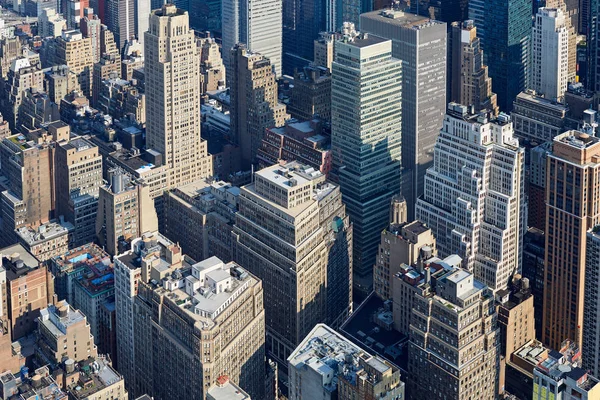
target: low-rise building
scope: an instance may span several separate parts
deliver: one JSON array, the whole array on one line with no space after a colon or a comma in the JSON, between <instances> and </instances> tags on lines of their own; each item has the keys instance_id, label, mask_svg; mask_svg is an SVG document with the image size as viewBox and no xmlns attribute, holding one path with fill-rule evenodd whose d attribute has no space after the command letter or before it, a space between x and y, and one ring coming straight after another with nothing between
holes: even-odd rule
<instances>
[{"instance_id":1,"label":"low-rise building","mask_svg":"<svg viewBox=\"0 0 600 400\"><path fill-rule=\"evenodd\" d=\"M41 225L37 229L27 226L17 229L17 233L19 241L24 248L36 257L40 263L54 257L68 252L70 242L73 229L73 225L67 222L60 223L56 221L51 221Z\"/></svg>"},{"instance_id":2,"label":"low-rise building","mask_svg":"<svg viewBox=\"0 0 600 400\"><path fill-rule=\"evenodd\" d=\"M387 400L404 399L405 384L400 380L400 369L378 356L374 356L361 349L331 328L324 324L317 324L307 336L290 355L288 359L289 395L289 400L314 399L324 400L343 399L355 399L359 400L376 399L383 399Z\"/></svg>"},{"instance_id":3,"label":"low-rise building","mask_svg":"<svg viewBox=\"0 0 600 400\"><path fill-rule=\"evenodd\" d=\"M552 141L554 137L563 132L568 111L568 107L561 103L538 96L533 92L528 91L519 93L513 104L513 108L511 115L513 122L515 136L522 140L521 144L536 146L547 141Z\"/></svg>"},{"instance_id":4,"label":"low-rise building","mask_svg":"<svg viewBox=\"0 0 600 400\"><path fill-rule=\"evenodd\" d=\"M581 368L581 354L576 342L565 341L560 351L553 350L549 351L546 358L539 362L533 372L534 377L533 382L533 400L568 399L572 399L591 400L600 398L600 381L585 370Z\"/></svg>"},{"instance_id":5,"label":"low-rise building","mask_svg":"<svg viewBox=\"0 0 600 400\"><path fill-rule=\"evenodd\" d=\"M206 400L251 400L250 396L241 388L236 384L230 380L225 374L217 379L217 383L210 388L207 393Z\"/></svg>"},{"instance_id":6,"label":"low-rise building","mask_svg":"<svg viewBox=\"0 0 600 400\"><path fill-rule=\"evenodd\" d=\"M69 399L74 400L127 400L128 396L122 376L112 367L110 360L102 356L97 357L93 357L77 362L71 359L67 360L61 365L62 369L53 371L53 375L58 383L69 395Z\"/></svg>"},{"instance_id":7,"label":"low-rise building","mask_svg":"<svg viewBox=\"0 0 600 400\"><path fill-rule=\"evenodd\" d=\"M3 400L14 399L20 400L39 399L64 400L68 400L68 395L62 391L52 375L48 367L44 367L38 368L32 376L26 375L16 376L8 371L0 375L0 396Z\"/></svg>"}]
</instances>

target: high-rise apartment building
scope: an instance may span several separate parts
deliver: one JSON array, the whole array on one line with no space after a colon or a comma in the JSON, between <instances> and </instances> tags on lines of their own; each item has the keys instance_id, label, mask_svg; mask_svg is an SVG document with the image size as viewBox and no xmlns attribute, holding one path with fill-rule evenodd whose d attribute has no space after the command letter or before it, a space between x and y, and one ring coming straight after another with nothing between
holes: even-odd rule
<instances>
[{"instance_id":1,"label":"high-rise apartment building","mask_svg":"<svg viewBox=\"0 0 600 400\"><path fill-rule=\"evenodd\" d=\"M128 181L127 177L120 171L113 171L110 182L100 187L98 203L98 209L96 223L96 232L99 244L110 254L114 256L124 251L119 242L139 237L145 232L153 232L158 231L158 220L153 202L150 197L148 185Z\"/></svg>"},{"instance_id":2,"label":"high-rise apartment building","mask_svg":"<svg viewBox=\"0 0 600 400\"><path fill-rule=\"evenodd\" d=\"M361 31L374 34L392 40L392 56L402 61L402 194L406 199L408 207L408 220L414 220L414 208L418 197L422 195L424 190L424 177L427 169L433 164L433 148L446 110L447 28L446 24L429 18L396 10L375 11L361 15Z\"/></svg>"},{"instance_id":3,"label":"high-rise apartment building","mask_svg":"<svg viewBox=\"0 0 600 400\"><path fill-rule=\"evenodd\" d=\"M333 32L321 32L319 38L314 41L314 49L313 62L316 67L325 67L331 72L333 60L334 60L334 43L341 38L341 33ZM343 28L350 27L346 23Z\"/></svg>"},{"instance_id":4,"label":"high-rise apartment building","mask_svg":"<svg viewBox=\"0 0 600 400\"><path fill-rule=\"evenodd\" d=\"M64 216L65 220L73 224L75 228L73 235L73 242L76 247L94 241L95 237L95 225L98 203L98 197L99 189L102 183L102 158L98 151L98 148L85 139L78 137L67 142L58 144L55 149L56 155L55 175L56 189L56 212L58 216Z\"/></svg>"},{"instance_id":5,"label":"high-rise apartment building","mask_svg":"<svg viewBox=\"0 0 600 400\"><path fill-rule=\"evenodd\" d=\"M587 232L586 239L586 248L585 271L583 328L582 351L583 367L595 376L600 376L600 299L598 295L598 289L600 285L600 229L597 225Z\"/></svg>"},{"instance_id":6,"label":"high-rise apartment building","mask_svg":"<svg viewBox=\"0 0 600 400\"><path fill-rule=\"evenodd\" d=\"M42 38L51 37L55 38L61 36L63 30L66 30L66 20L61 16L63 15L57 13L57 11L53 9L44 10L38 18L38 35L42 37Z\"/></svg>"},{"instance_id":7,"label":"high-rise apartment building","mask_svg":"<svg viewBox=\"0 0 600 400\"><path fill-rule=\"evenodd\" d=\"M92 58L94 63L99 62L102 55L101 52L101 27L102 23L100 19L97 15L94 15L94 10L90 8L86 8L84 11L84 16L81 20L80 25L80 29L84 37L91 39L92 45Z\"/></svg>"},{"instance_id":8,"label":"high-rise apartment building","mask_svg":"<svg viewBox=\"0 0 600 400\"><path fill-rule=\"evenodd\" d=\"M442 263L443 272L429 282L427 276L424 280L431 285L422 293L415 294L414 304L410 328L408 368L411 378L408 382L410 399L421 400L442 397L464 400L476 398L492 400L496 398L498 389L498 331L493 297L487 287L476 279L473 274L465 270Z\"/></svg>"},{"instance_id":9,"label":"high-rise apartment building","mask_svg":"<svg viewBox=\"0 0 600 400\"><path fill-rule=\"evenodd\" d=\"M599 202L595 180L600 167L600 139L575 131L568 131L554 138L552 151L548 155L547 167L546 204L547 216L545 234L546 239L545 254L544 289L542 341L551 348L560 349L564 340L571 340L581 348L584 307L585 299L584 292L586 253L586 233L600 221L600 211L595 205Z\"/></svg>"},{"instance_id":10,"label":"high-rise apartment building","mask_svg":"<svg viewBox=\"0 0 600 400\"><path fill-rule=\"evenodd\" d=\"M234 229L234 260L264 281L267 337L267 350L276 361L284 362L302 339L316 324L323 321L336 326L351 312L352 284L352 229L346 213L339 187L326 181L324 175L312 168L293 162L283 166L277 165L255 172L252 184L241 187Z\"/></svg>"},{"instance_id":11,"label":"high-rise apartment building","mask_svg":"<svg viewBox=\"0 0 600 400\"><path fill-rule=\"evenodd\" d=\"M231 51L237 43L243 43L249 52L259 53L269 60L276 77L282 76L282 37L283 21L282 10L283 4L282 0L224 0L222 4L222 26L227 28L222 31L222 48L223 60L226 67L228 77L234 77L233 63L235 56Z\"/></svg>"},{"instance_id":12,"label":"high-rise apartment building","mask_svg":"<svg viewBox=\"0 0 600 400\"><path fill-rule=\"evenodd\" d=\"M448 43L449 48L448 71L448 91L449 101L472 106L478 111L486 109L497 115L499 110L497 105L496 94L492 92L492 82L488 74L488 68L483 61L483 52L480 39L477 35L477 29L472 20L461 22L452 22Z\"/></svg>"},{"instance_id":13,"label":"high-rise apartment building","mask_svg":"<svg viewBox=\"0 0 600 400\"><path fill-rule=\"evenodd\" d=\"M532 34L531 75L530 89L536 90L536 94L552 100L562 100L566 91L569 82L574 81L575 77L569 73L569 31L567 26L566 17L561 9L541 7L535 17Z\"/></svg>"},{"instance_id":14,"label":"high-rise apartment building","mask_svg":"<svg viewBox=\"0 0 600 400\"><path fill-rule=\"evenodd\" d=\"M106 54L101 57L101 58L93 67L93 86L91 102L94 107L99 108L100 93L103 89L103 81L110 78L112 76L120 76L121 70L121 62L120 57L115 57L114 55ZM116 115L109 114L115 119Z\"/></svg>"},{"instance_id":15,"label":"high-rise apartment building","mask_svg":"<svg viewBox=\"0 0 600 400\"><path fill-rule=\"evenodd\" d=\"M105 0L105 6L106 26L114 35L117 47L121 52L125 46L126 42L135 37L135 2L138 0ZM150 11L149 9L145 19L149 18Z\"/></svg>"},{"instance_id":16,"label":"high-rise apartment building","mask_svg":"<svg viewBox=\"0 0 600 400\"><path fill-rule=\"evenodd\" d=\"M289 400L300 400L308 398L330 400L341 398L346 399L354 398L359 399L380 399L385 400L404 399L405 384L400 379L400 369L376 355L372 355L366 352L325 324L317 324L303 340L288 358L289 370Z\"/></svg>"},{"instance_id":17,"label":"high-rise apartment building","mask_svg":"<svg viewBox=\"0 0 600 400\"><path fill-rule=\"evenodd\" d=\"M287 105L287 109L291 116L299 120L310 120L317 117L327 122L331 122L331 72L326 67L318 66L306 66L294 72L294 84L289 101Z\"/></svg>"},{"instance_id":18,"label":"high-rise apartment building","mask_svg":"<svg viewBox=\"0 0 600 400\"><path fill-rule=\"evenodd\" d=\"M1 101L3 115L9 123L10 128L16 132L19 128L18 120L19 114L19 110L27 91L31 89L40 90L44 90L43 79L43 73L39 61L32 58L25 57L21 57L16 59L10 64L10 68L7 74L7 80L4 84L3 97Z\"/></svg>"},{"instance_id":19,"label":"high-rise apartment building","mask_svg":"<svg viewBox=\"0 0 600 400\"><path fill-rule=\"evenodd\" d=\"M187 13L168 3L160 9L154 11L150 17L149 31L145 35L145 64L144 68L146 101L146 147L162 154L164 163L168 168L169 180L167 184L171 187L181 185L212 175L212 163L207 151L207 144L200 136L200 94L198 89L200 78L200 66L193 31L189 29L189 18Z\"/></svg>"},{"instance_id":20,"label":"high-rise apartment building","mask_svg":"<svg viewBox=\"0 0 600 400\"><path fill-rule=\"evenodd\" d=\"M213 37L208 36L204 38L198 38L196 41L200 57L200 63L202 76L201 91L203 93L216 90L226 85L226 73L225 68L220 51L220 46Z\"/></svg>"},{"instance_id":21,"label":"high-rise apartment building","mask_svg":"<svg viewBox=\"0 0 600 400\"><path fill-rule=\"evenodd\" d=\"M251 52L242 45L236 45L231 51L231 57L230 62L231 74L228 73L230 88L231 132L233 132L233 142L241 148L242 160L242 169L248 170L255 159L266 129L275 126L282 126L287 118L286 107L278 102L278 94L276 76L272 69L273 64L265 55Z\"/></svg>"},{"instance_id":22,"label":"high-rise apartment building","mask_svg":"<svg viewBox=\"0 0 600 400\"><path fill-rule=\"evenodd\" d=\"M524 150L513 135L512 123L509 116L502 113L495 119L489 119L487 114L472 114L466 106L450 103L435 149L434 164L427 172L425 179L425 195L418 200L416 210L417 217L433 230L440 255L445 257L457 253L463 260L463 267L494 291L506 288L511 276L521 270L521 252L526 220L524 186Z\"/></svg>"},{"instance_id":23,"label":"high-rise apartment building","mask_svg":"<svg viewBox=\"0 0 600 400\"><path fill-rule=\"evenodd\" d=\"M492 91L497 94L498 105L501 111L508 112L512 111L512 104L518 93L524 90L529 86L532 21L532 0L474 0L469 2L469 19L474 20L484 53L485 61L489 68L489 74L492 79Z\"/></svg>"},{"instance_id":24,"label":"high-rise apartment building","mask_svg":"<svg viewBox=\"0 0 600 400\"><path fill-rule=\"evenodd\" d=\"M333 173L337 176L349 216L352 220L354 236L353 257L353 267L355 286L367 294L372 285L372 273L381 231L389 222L388 206L392 196L399 194L401 182L401 150L402 126L403 73L401 61L392 57L392 41L368 34L353 31L335 44L335 60L332 66L332 136L331 143L334 167Z\"/></svg>"}]
</instances>

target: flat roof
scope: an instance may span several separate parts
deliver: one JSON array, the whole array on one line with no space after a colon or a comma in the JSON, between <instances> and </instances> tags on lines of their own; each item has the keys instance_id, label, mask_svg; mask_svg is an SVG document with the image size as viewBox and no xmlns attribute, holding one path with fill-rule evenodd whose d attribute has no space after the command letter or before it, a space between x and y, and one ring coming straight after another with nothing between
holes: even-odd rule
<instances>
[{"instance_id":1,"label":"flat roof","mask_svg":"<svg viewBox=\"0 0 600 400\"><path fill-rule=\"evenodd\" d=\"M364 13L360 15L360 19L369 19L380 20L391 25L400 26L406 28L418 29L434 25L444 25L445 23L440 21L434 20L427 17L399 10L389 9L385 9Z\"/></svg>"}]
</instances>

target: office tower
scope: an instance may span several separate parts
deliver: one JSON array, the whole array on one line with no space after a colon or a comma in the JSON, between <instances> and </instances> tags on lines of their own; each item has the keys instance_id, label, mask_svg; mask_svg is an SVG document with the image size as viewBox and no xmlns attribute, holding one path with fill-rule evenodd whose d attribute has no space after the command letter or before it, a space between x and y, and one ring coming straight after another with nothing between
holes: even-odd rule
<instances>
[{"instance_id":1,"label":"office tower","mask_svg":"<svg viewBox=\"0 0 600 400\"><path fill-rule=\"evenodd\" d=\"M564 131L569 109L565 104L559 103L553 100L543 98L530 91L526 91L518 94L513 104L513 109L511 113L515 134L523 144L530 146L536 146L552 140L556 136Z\"/></svg>"},{"instance_id":2,"label":"office tower","mask_svg":"<svg viewBox=\"0 0 600 400\"><path fill-rule=\"evenodd\" d=\"M566 17L560 8L556 9L541 7L535 17L532 36L531 77L530 87L539 95L551 100L562 100L568 83L574 80L575 76L569 74L569 33L566 23Z\"/></svg>"},{"instance_id":3,"label":"office tower","mask_svg":"<svg viewBox=\"0 0 600 400\"><path fill-rule=\"evenodd\" d=\"M404 399L405 383L400 380L400 369L376 355L372 355L361 349L349 340L325 324L317 324L303 340L288 358L289 380L289 400L304 400L308 396L325 400L331 400L339 398L374 399Z\"/></svg>"},{"instance_id":4,"label":"office tower","mask_svg":"<svg viewBox=\"0 0 600 400\"><path fill-rule=\"evenodd\" d=\"M138 124L142 127L145 126L146 116L145 95L135 86L132 81L126 81L116 77L117 72L111 72L108 78L101 83L97 109L119 121L114 125L118 128L123 126L122 135L117 134L120 142L127 148L135 147L138 148L143 148L142 136L142 132L134 129L131 124ZM135 136L136 140L132 140Z\"/></svg>"},{"instance_id":5,"label":"office tower","mask_svg":"<svg viewBox=\"0 0 600 400\"><path fill-rule=\"evenodd\" d=\"M134 16L135 20L134 29L135 37L138 42L143 45L144 36L149 27L149 18L153 8L151 4L151 0L135 0L134 5ZM128 38L129 42L131 42L131 38Z\"/></svg>"},{"instance_id":6,"label":"office tower","mask_svg":"<svg viewBox=\"0 0 600 400\"><path fill-rule=\"evenodd\" d=\"M118 339L119 363L127 382L132 388L131 392L147 392L159 398L203 398L205 392L221 375L226 374L256 398L264 398L264 331L263 288L260 280L235 263L224 263L215 257L197 263L183 255L180 248L161 235L155 234L133 240L131 250L115 258L117 291L116 296L117 313L122 316L117 320L119 335ZM202 379L181 381L174 378L183 374L189 376L199 373ZM178 318L167 324L168 313L176 313ZM190 335L181 335L186 330ZM148 349L149 341L154 345ZM180 362L183 358L187 360L184 364Z\"/></svg>"},{"instance_id":7,"label":"office tower","mask_svg":"<svg viewBox=\"0 0 600 400\"><path fill-rule=\"evenodd\" d=\"M496 325L496 313L493 306L493 298L484 284L477 280L473 274L463 269L441 264L443 272L434 280L425 279L431 286L422 293L415 294L408 349L409 391L411 399L422 400L434 397L444 397L456 399L495 399L497 395L498 371L498 329Z\"/></svg>"},{"instance_id":8,"label":"office tower","mask_svg":"<svg viewBox=\"0 0 600 400\"><path fill-rule=\"evenodd\" d=\"M63 300L59 302L55 305L51 304L41 310L37 319L38 353L43 360L55 366L66 359L70 359L77 362L86 360L91 357L95 359L98 355L98 351L93 339L92 333L85 314L74 308L67 302Z\"/></svg>"},{"instance_id":9,"label":"office tower","mask_svg":"<svg viewBox=\"0 0 600 400\"><path fill-rule=\"evenodd\" d=\"M417 198L423 194L425 172L432 164L434 147L438 132L443 120L446 107L446 36L446 24L420 16L395 10L384 10L361 15L361 30L392 40L392 56L402 61L402 194L406 199L408 207L408 220L414 220L414 209ZM417 65L414 60L419 60Z\"/></svg>"},{"instance_id":10,"label":"office tower","mask_svg":"<svg viewBox=\"0 0 600 400\"><path fill-rule=\"evenodd\" d=\"M95 225L98 202L98 194L102 181L102 158L98 152L98 147L93 145L88 141L82 138L76 138L65 143L61 143L56 146L56 161L55 170L57 215L64 216L65 220L73 224L75 228L73 235L74 246L80 246L95 240Z\"/></svg>"},{"instance_id":11,"label":"office tower","mask_svg":"<svg viewBox=\"0 0 600 400\"><path fill-rule=\"evenodd\" d=\"M321 32L319 38L314 41L314 51L313 62L315 66L328 68L331 73L333 59L334 61L334 45L335 41L341 39L342 35L340 33L330 32ZM349 28L349 25L345 24L343 28Z\"/></svg>"},{"instance_id":12,"label":"office tower","mask_svg":"<svg viewBox=\"0 0 600 400\"><path fill-rule=\"evenodd\" d=\"M151 14L149 31L145 35L145 64L144 69L146 85L146 147L161 153L169 175L168 186L174 187L212 175L212 164L207 152L207 143L200 137L200 94L198 90L200 67L193 31L189 29L188 13L177 9L172 5L166 5Z\"/></svg>"},{"instance_id":13,"label":"office tower","mask_svg":"<svg viewBox=\"0 0 600 400\"><path fill-rule=\"evenodd\" d=\"M92 45L92 55L93 63L99 62L102 55L101 52L101 27L102 23L98 16L94 14L93 9L87 8L84 12L84 16L81 20L80 29L84 37L91 39Z\"/></svg>"},{"instance_id":14,"label":"office tower","mask_svg":"<svg viewBox=\"0 0 600 400\"><path fill-rule=\"evenodd\" d=\"M41 225L37 228L33 228L29 226L24 226L18 229L16 233L20 244L40 262L43 262L56 256L61 255L68 251L70 234L74 229L73 225L69 223L60 223L53 220Z\"/></svg>"},{"instance_id":15,"label":"office tower","mask_svg":"<svg viewBox=\"0 0 600 400\"><path fill-rule=\"evenodd\" d=\"M119 241L139 237L145 232L154 232L158 230L158 221L153 202L149 196L149 186L129 181L122 171L113 171L110 182L100 187L96 225L96 231L99 244L110 254L114 256L126 250L119 246Z\"/></svg>"},{"instance_id":16,"label":"office tower","mask_svg":"<svg viewBox=\"0 0 600 400\"><path fill-rule=\"evenodd\" d=\"M574 341L581 349L584 305L584 293L586 250L586 232L593 227L600 216L600 212L593 205L598 202L597 195L592 183L595 175L600 168L597 157L600 156L600 139L575 131L569 131L554 138L552 151L548 154L547 169L546 203L547 215L546 227L543 317L542 342L553 349L559 349L564 340Z\"/></svg>"},{"instance_id":17,"label":"office tower","mask_svg":"<svg viewBox=\"0 0 600 400\"><path fill-rule=\"evenodd\" d=\"M43 73L41 69L41 65L34 59L23 57L14 60L11 64L7 76L7 80L4 84L3 97L1 101L3 111L3 115L9 123L10 128L14 131L17 131L19 127L18 121L19 109L25 95L26 91L30 89L43 90Z\"/></svg>"},{"instance_id":18,"label":"office tower","mask_svg":"<svg viewBox=\"0 0 600 400\"><path fill-rule=\"evenodd\" d=\"M453 22L449 36L448 69L449 101L474 106L477 111L486 109L497 115L499 111L497 105L496 94L492 92L492 82L488 75L488 67L484 63L480 40L477 36L477 29L471 20L463 22Z\"/></svg>"},{"instance_id":19,"label":"office tower","mask_svg":"<svg viewBox=\"0 0 600 400\"><path fill-rule=\"evenodd\" d=\"M4 38L0 39L0 63L2 78L6 79L8 72L13 61L18 57L23 55L23 51L20 39L15 37L16 38Z\"/></svg>"},{"instance_id":20,"label":"office tower","mask_svg":"<svg viewBox=\"0 0 600 400\"><path fill-rule=\"evenodd\" d=\"M291 116L299 120L310 120L316 117L328 122L331 122L331 72L326 67L307 66L294 72L294 86L292 90L287 109Z\"/></svg>"},{"instance_id":21,"label":"office tower","mask_svg":"<svg viewBox=\"0 0 600 400\"><path fill-rule=\"evenodd\" d=\"M40 128L44 125L60 119L58 105L52 102L49 96L44 92L40 92L29 90L26 92L19 110L19 129L21 133L27 134Z\"/></svg>"},{"instance_id":22,"label":"office tower","mask_svg":"<svg viewBox=\"0 0 600 400\"><path fill-rule=\"evenodd\" d=\"M84 10L89 7L89 0L59 0L61 4L61 12L65 17L68 29L76 29L80 27L80 22L84 15Z\"/></svg>"},{"instance_id":23,"label":"office tower","mask_svg":"<svg viewBox=\"0 0 600 400\"><path fill-rule=\"evenodd\" d=\"M290 75L293 74L295 69L300 69L307 65L312 61L314 53L314 40L318 39L321 32L330 30L335 30L340 27L335 26L331 29L327 26L327 20L329 15L327 11L331 3L340 3L336 0L303 0L289 1L283 1L283 73Z\"/></svg>"},{"instance_id":24,"label":"office tower","mask_svg":"<svg viewBox=\"0 0 600 400\"><path fill-rule=\"evenodd\" d=\"M549 351L544 358L542 358L533 371L533 400L560 399L568 398L585 399L592 400L600 395L600 381L585 370L581 368L581 353L576 342L565 341L558 349L558 351Z\"/></svg>"},{"instance_id":25,"label":"office tower","mask_svg":"<svg viewBox=\"0 0 600 400\"><path fill-rule=\"evenodd\" d=\"M124 56L122 60L121 73L122 79L129 81L133 79L133 74L134 70L143 70L144 63L144 59L143 54L139 51L134 52Z\"/></svg>"},{"instance_id":26,"label":"office tower","mask_svg":"<svg viewBox=\"0 0 600 400\"><path fill-rule=\"evenodd\" d=\"M44 10L38 18L38 35L43 38L50 37L56 38L62 35L62 31L66 29L66 21L61 14L58 14L56 10L52 9L48 10Z\"/></svg>"},{"instance_id":27,"label":"office tower","mask_svg":"<svg viewBox=\"0 0 600 400\"><path fill-rule=\"evenodd\" d=\"M92 77L93 65L92 42L92 38L84 38L80 31L64 31L61 36L48 43L48 66L59 65L67 65L71 71L78 75L78 80L83 93L87 97L92 97Z\"/></svg>"},{"instance_id":28,"label":"office tower","mask_svg":"<svg viewBox=\"0 0 600 400\"><path fill-rule=\"evenodd\" d=\"M586 56L587 60L587 79L585 80L586 88L591 91L598 91L600 87L600 28L598 16L600 9L600 2L597 0L589 0L589 9L590 11L587 20L586 42L587 46Z\"/></svg>"},{"instance_id":29,"label":"office tower","mask_svg":"<svg viewBox=\"0 0 600 400\"><path fill-rule=\"evenodd\" d=\"M440 1L436 0L417 0L415 1L411 1L409 10L412 13L424 16L435 20L444 22L449 25L455 22L465 21L469 18L468 14L469 10L469 2L465 0Z\"/></svg>"},{"instance_id":30,"label":"office tower","mask_svg":"<svg viewBox=\"0 0 600 400\"><path fill-rule=\"evenodd\" d=\"M436 255L435 239L431 230L419 220L408 223L405 219L390 221L390 225L381 232L381 237L373 274L373 287L376 294L383 300L395 299L393 291L393 279L403 266L411 267L423 261ZM406 208L406 202L393 198L392 205ZM394 204L401 201L400 205ZM407 329L404 333L408 333Z\"/></svg>"},{"instance_id":31,"label":"office tower","mask_svg":"<svg viewBox=\"0 0 600 400\"><path fill-rule=\"evenodd\" d=\"M309 121L297 122L289 122L283 127L267 129L257 156L258 162L260 168L265 168L283 161L287 162L294 161L299 161L319 171L327 177L331 171L332 163L332 154L330 146L330 137L325 131L323 122L316 118Z\"/></svg>"},{"instance_id":32,"label":"office tower","mask_svg":"<svg viewBox=\"0 0 600 400\"><path fill-rule=\"evenodd\" d=\"M114 34L115 42L119 51L122 51L125 46L126 42L135 36L135 0L105 0L106 14L106 27ZM150 11L149 9L146 18L149 18Z\"/></svg>"},{"instance_id":33,"label":"office tower","mask_svg":"<svg viewBox=\"0 0 600 400\"><path fill-rule=\"evenodd\" d=\"M224 0L222 4L222 26L227 27L222 33L222 48L223 60L226 67L228 77L234 78L234 71L233 64L235 56L232 50L236 44L243 43L249 52L259 53L269 60L276 77L281 76L282 50L282 0Z\"/></svg>"},{"instance_id":34,"label":"office tower","mask_svg":"<svg viewBox=\"0 0 600 400\"><path fill-rule=\"evenodd\" d=\"M474 19L485 55L485 61L489 68L489 75L492 79L492 91L497 94L498 107L505 112L511 112L512 104L518 93L529 87L529 83L531 64L530 58L532 29L531 22L532 5L530 0L512 0L508 1L490 0L477 0L469 5L470 9L477 7L483 12L475 19L470 10L469 18Z\"/></svg>"},{"instance_id":35,"label":"office tower","mask_svg":"<svg viewBox=\"0 0 600 400\"><path fill-rule=\"evenodd\" d=\"M493 291L506 288L511 276L521 270L521 251L526 222L526 205L524 191L524 150L514 136L510 117L502 113L495 119L490 119L484 114L473 114L464 106L454 103L450 103L435 149L434 164L427 172L425 179L425 194L417 202L416 217L431 228L436 239L439 254L444 257L456 253L463 259L463 267L470 271Z\"/></svg>"},{"instance_id":36,"label":"office tower","mask_svg":"<svg viewBox=\"0 0 600 400\"><path fill-rule=\"evenodd\" d=\"M3 320L7 321L12 340L15 341L34 332L36 325L36 320L41 310L51 303L54 293L54 278L45 266L39 264L36 258L25 250L21 245L16 244L12 246L0 249L0 259L1 263L0 270L6 274L6 289L5 302L1 307L7 311L6 317L2 316Z\"/></svg>"},{"instance_id":37,"label":"office tower","mask_svg":"<svg viewBox=\"0 0 600 400\"><path fill-rule=\"evenodd\" d=\"M8 188L1 193L0 211L2 216L0 234L2 245L7 246L17 242L15 230L24 226L30 226L34 228L51 220L54 208L54 153L52 147L47 144L36 144L31 141L27 141L21 134L5 137L0 144L0 152L2 172L8 179Z\"/></svg>"},{"instance_id":38,"label":"office tower","mask_svg":"<svg viewBox=\"0 0 600 400\"><path fill-rule=\"evenodd\" d=\"M282 126L288 117L285 105L279 103L276 76L272 70L272 63L264 55L248 51L243 45L236 45L231 52L231 65L232 74L228 75L230 82L230 99L231 127L230 132L234 132L233 142L241 148L242 160L242 168L246 170L250 169L251 164L255 162L255 158L266 129L275 126Z\"/></svg>"},{"instance_id":39,"label":"office tower","mask_svg":"<svg viewBox=\"0 0 600 400\"><path fill-rule=\"evenodd\" d=\"M547 156L552 149L552 142L546 142L530 150L529 175L529 184L527 189L528 199L528 226L536 228L543 232L546 228L546 172Z\"/></svg>"},{"instance_id":40,"label":"office tower","mask_svg":"<svg viewBox=\"0 0 600 400\"><path fill-rule=\"evenodd\" d=\"M585 33L580 28L580 7L585 3L575 0L546 0L546 8L560 8L567 19L568 24L571 29L573 29L574 34L576 35L580 32Z\"/></svg>"},{"instance_id":41,"label":"office tower","mask_svg":"<svg viewBox=\"0 0 600 400\"><path fill-rule=\"evenodd\" d=\"M346 213L339 187L327 182L320 172L293 161L283 166L276 165L256 172L252 184L241 187L234 229L234 260L259 278L264 282L267 337L267 350L272 358L280 363L285 361L304 336L321 320L337 327L351 311L352 295L352 229Z\"/></svg>"},{"instance_id":42,"label":"office tower","mask_svg":"<svg viewBox=\"0 0 600 400\"><path fill-rule=\"evenodd\" d=\"M354 228L353 267L355 286L367 294L372 285L372 274L380 232L388 223L388 206L391 198L400 192L401 179L400 174L402 118L402 66L400 60L392 58L392 42L373 35L354 33L335 43L336 56L332 66L332 101L331 105L333 169L338 178L345 203Z\"/></svg>"},{"instance_id":43,"label":"office tower","mask_svg":"<svg viewBox=\"0 0 600 400\"><path fill-rule=\"evenodd\" d=\"M203 181L199 181L175 188L165 193L165 224L164 234L181 246L183 251L195 260L201 260L215 255L223 261L230 261L233 257L233 238L231 233L235 218L239 193L239 188L222 181L213 182Z\"/></svg>"},{"instance_id":44,"label":"office tower","mask_svg":"<svg viewBox=\"0 0 600 400\"><path fill-rule=\"evenodd\" d=\"M220 51L220 47L213 37L208 36L205 38L198 38L196 41L200 55L200 61L202 81L200 90L202 94L208 91L213 91L226 86L226 75L225 68Z\"/></svg>"},{"instance_id":45,"label":"office tower","mask_svg":"<svg viewBox=\"0 0 600 400\"><path fill-rule=\"evenodd\" d=\"M587 232L586 237L585 278L584 291L584 300L583 330L582 349L583 367L595 376L600 376L600 308L598 294L598 287L600 287L600 238L598 224Z\"/></svg>"},{"instance_id":46,"label":"office tower","mask_svg":"<svg viewBox=\"0 0 600 400\"><path fill-rule=\"evenodd\" d=\"M103 89L103 81L109 79L111 75L120 76L121 68L121 62L120 58L110 54L104 54L101 58L93 67L93 86L92 105L97 108L99 108L100 93ZM112 113L111 116L116 118Z\"/></svg>"}]
</instances>

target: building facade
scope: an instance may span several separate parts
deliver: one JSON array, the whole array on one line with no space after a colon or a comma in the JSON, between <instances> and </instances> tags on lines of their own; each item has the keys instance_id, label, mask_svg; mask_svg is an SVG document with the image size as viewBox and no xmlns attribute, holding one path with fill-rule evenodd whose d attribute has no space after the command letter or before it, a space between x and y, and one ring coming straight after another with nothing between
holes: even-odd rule
<instances>
[{"instance_id":1,"label":"building facade","mask_svg":"<svg viewBox=\"0 0 600 400\"><path fill-rule=\"evenodd\" d=\"M435 148L434 165L428 171L425 180L425 195L417 201L416 216L433 230L440 255L446 257L456 252L463 260L463 268L473 272L476 278L494 290L506 288L511 276L521 270L521 252L526 222L524 183L524 150L514 136L510 117L502 113L496 118L489 119L486 114L475 115L470 113L467 107L451 102Z\"/></svg>"}]
</instances>

